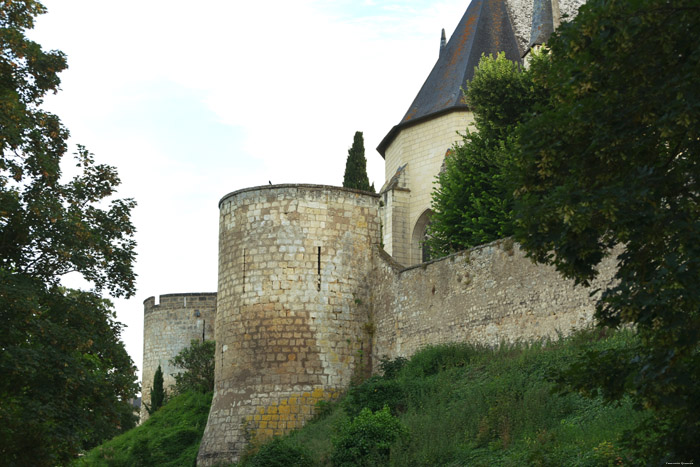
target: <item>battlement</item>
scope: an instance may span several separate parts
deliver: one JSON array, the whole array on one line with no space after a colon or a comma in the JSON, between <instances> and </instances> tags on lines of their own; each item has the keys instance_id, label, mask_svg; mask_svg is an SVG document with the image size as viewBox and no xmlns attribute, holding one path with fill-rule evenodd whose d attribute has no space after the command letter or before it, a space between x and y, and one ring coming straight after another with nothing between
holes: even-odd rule
<instances>
[{"instance_id":1,"label":"battlement","mask_svg":"<svg viewBox=\"0 0 700 467\"><path fill-rule=\"evenodd\" d=\"M189 308L208 307L216 304L216 292L207 292L205 293L179 293L159 295L159 304L156 304L156 296L151 296L144 300L144 313L150 313L162 309Z\"/></svg>"}]
</instances>

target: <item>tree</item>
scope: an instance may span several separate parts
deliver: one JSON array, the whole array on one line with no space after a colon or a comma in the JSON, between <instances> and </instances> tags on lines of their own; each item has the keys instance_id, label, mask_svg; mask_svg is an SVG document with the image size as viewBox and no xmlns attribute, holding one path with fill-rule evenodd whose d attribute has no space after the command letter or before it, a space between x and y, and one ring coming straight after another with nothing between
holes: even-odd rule
<instances>
[{"instance_id":1,"label":"tree","mask_svg":"<svg viewBox=\"0 0 700 467\"><path fill-rule=\"evenodd\" d=\"M370 185L366 169L366 162L363 137L363 132L357 131L354 136L353 144L348 151L348 156L346 161L346 165L343 184L344 187L374 192L374 187Z\"/></svg>"},{"instance_id":2,"label":"tree","mask_svg":"<svg viewBox=\"0 0 700 467\"><path fill-rule=\"evenodd\" d=\"M96 294L103 289L116 297L134 294L134 241L130 213L135 203L131 200L108 201L120 181L114 168L98 164L87 150L79 145L76 155L78 174L71 181L61 182L61 164L67 152L68 131L56 116L39 109L46 93L57 91L60 81L57 74L66 68L66 57L59 51L45 52L38 44L25 38L25 31L33 27L35 17L46 12L42 4L32 0L8 0L0 4L0 208L0 402L0 455L8 465L62 465L84 448L89 447L134 423L130 400L137 392L135 369L119 338L122 325L115 322L111 304ZM64 289L60 284L63 275L76 271L93 284L94 292Z\"/></svg>"},{"instance_id":3,"label":"tree","mask_svg":"<svg viewBox=\"0 0 700 467\"><path fill-rule=\"evenodd\" d=\"M531 73L509 60L501 53L495 57L487 56L482 57L473 79L469 84L466 93L466 100L475 117L476 131L467 131L463 136L463 140L455 145L446 157L444 170L438 175L436 187L432 195L432 215L426 242L432 251L441 256L511 235L513 231L513 192L515 187L512 182L513 151L516 143L515 128L535 104L545 98L544 90L533 82Z\"/></svg>"},{"instance_id":4,"label":"tree","mask_svg":"<svg viewBox=\"0 0 700 467\"><path fill-rule=\"evenodd\" d=\"M189 391L206 393L214 390L215 348L215 341L204 341L192 340L190 346L184 349L175 357L169 362L174 366L185 371L173 374L176 382L175 387L175 393L180 394Z\"/></svg>"},{"instance_id":5,"label":"tree","mask_svg":"<svg viewBox=\"0 0 700 467\"><path fill-rule=\"evenodd\" d=\"M162 407L166 400L166 394L164 387L163 373L160 364L154 374L154 378L150 393L150 405L146 405L149 415L154 413Z\"/></svg>"},{"instance_id":6,"label":"tree","mask_svg":"<svg viewBox=\"0 0 700 467\"><path fill-rule=\"evenodd\" d=\"M599 326L634 326L641 344L624 352L589 352L567 377L575 389L591 394L601 394L610 402L629 396L641 407L650 408L654 416L628 439L643 464L655 464L667 461L699 461L700 417L700 213L700 59L700 7L695 0L652 0L624 1L590 0L571 23L564 24L549 43L550 69L533 68L535 79L552 93L551 100L519 129L521 149L516 158L520 176L517 204L518 239L534 260L554 265L560 272L582 284L590 283L601 260L621 249L615 280L597 303L596 316Z\"/></svg>"}]
</instances>

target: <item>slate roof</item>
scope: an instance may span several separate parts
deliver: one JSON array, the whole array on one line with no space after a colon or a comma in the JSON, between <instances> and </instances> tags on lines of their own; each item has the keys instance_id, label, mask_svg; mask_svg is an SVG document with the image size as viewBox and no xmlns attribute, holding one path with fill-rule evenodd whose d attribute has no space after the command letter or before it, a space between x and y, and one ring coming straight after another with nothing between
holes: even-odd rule
<instances>
[{"instance_id":1,"label":"slate roof","mask_svg":"<svg viewBox=\"0 0 700 467\"><path fill-rule=\"evenodd\" d=\"M462 88L466 89L467 82L473 78L474 70L483 54L494 54L503 51L508 59L521 63L520 54L511 22L509 17L505 0L472 0L470 4L446 46L442 49L439 57L431 72L408 110L399 124L393 127L377 147L378 152L384 157L386 150L397 135L401 129L453 110L467 107L463 97Z\"/></svg>"},{"instance_id":2,"label":"slate roof","mask_svg":"<svg viewBox=\"0 0 700 467\"><path fill-rule=\"evenodd\" d=\"M554 30L553 21L553 14L551 0L534 0L533 7L533 14L531 34L529 48L538 45L544 44L549 38Z\"/></svg>"}]
</instances>

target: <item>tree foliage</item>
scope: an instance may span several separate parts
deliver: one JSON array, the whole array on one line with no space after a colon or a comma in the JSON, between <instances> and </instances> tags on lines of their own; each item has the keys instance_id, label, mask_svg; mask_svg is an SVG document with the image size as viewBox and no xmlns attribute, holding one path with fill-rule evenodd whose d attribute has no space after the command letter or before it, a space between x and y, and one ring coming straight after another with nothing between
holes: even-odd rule
<instances>
[{"instance_id":1,"label":"tree foliage","mask_svg":"<svg viewBox=\"0 0 700 467\"><path fill-rule=\"evenodd\" d=\"M533 82L531 73L510 61L502 53L495 57L483 56L466 93L466 98L475 118L475 131L467 130L462 141L456 144L446 157L444 170L438 175L436 187L432 195L432 206L433 214L428 231L428 244L433 252L444 255L511 235L513 231L513 211L512 156L516 138L514 128L536 103L544 98L544 90Z\"/></svg>"},{"instance_id":2,"label":"tree foliage","mask_svg":"<svg viewBox=\"0 0 700 467\"><path fill-rule=\"evenodd\" d=\"M637 432L631 439L644 463L700 460L698 445L700 437L700 347L700 203L700 7L695 0L649 0L625 1L590 0L571 23L564 24L550 42L549 69L533 67L534 79L553 93L550 102L520 127L518 222L518 239L534 260L555 265L564 275L586 285L596 274L596 265L618 245L621 249L615 281L602 295L595 312L600 326L634 325L641 340L640 346L619 353L591 352L569 375L572 386L590 393L601 393L612 401L630 395L640 407L652 408L656 418Z\"/></svg>"},{"instance_id":3,"label":"tree foliage","mask_svg":"<svg viewBox=\"0 0 700 467\"><path fill-rule=\"evenodd\" d=\"M408 430L399 419L393 416L389 408L387 406L373 413L369 408L364 408L356 417L342 425L340 435L334 440L334 449L332 455L332 464L339 466L365 466L388 465L390 460L391 448L395 441L408 437Z\"/></svg>"},{"instance_id":4,"label":"tree foliage","mask_svg":"<svg viewBox=\"0 0 700 467\"><path fill-rule=\"evenodd\" d=\"M91 293L54 287L48 290L40 280L0 269L0 380L0 452L6 465L61 465L79 452L134 426L136 419L129 399L134 397L138 389L134 366L119 338L121 326L115 319L110 303Z\"/></svg>"},{"instance_id":5,"label":"tree foliage","mask_svg":"<svg viewBox=\"0 0 700 467\"><path fill-rule=\"evenodd\" d=\"M215 348L215 341L204 341L192 340L190 346L182 350L177 356L172 359L170 363L174 366L185 371L173 374L176 382L175 387L175 393L180 394L189 391L193 391L205 393L210 392L214 390Z\"/></svg>"},{"instance_id":6,"label":"tree foliage","mask_svg":"<svg viewBox=\"0 0 700 467\"><path fill-rule=\"evenodd\" d=\"M150 405L146 405L149 416L159 410L166 402L166 393L164 387L164 382L163 373L160 365L159 364L154 375L153 383L150 389Z\"/></svg>"},{"instance_id":7,"label":"tree foliage","mask_svg":"<svg viewBox=\"0 0 700 467\"><path fill-rule=\"evenodd\" d=\"M93 156L79 145L76 156L77 175L71 180L62 181L61 163L67 153L68 131L56 116L40 109L45 94L57 91L60 81L57 74L67 67L65 56L57 51L47 52L24 35L34 24L34 18L46 9L34 0L8 0L0 3L0 186L0 386L0 453L9 465L54 465L64 463L81 449L90 446L134 423L129 400L137 391L135 369L119 340L121 325L115 321L111 306L96 293L104 289L114 296L129 296L135 291L132 264L134 257L133 227L129 216L135 202L128 200L107 201L120 181L114 168L95 163ZM75 271L93 284L95 292L67 290L60 286L62 276Z\"/></svg>"},{"instance_id":8,"label":"tree foliage","mask_svg":"<svg viewBox=\"0 0 700 467\"><path fill-rule=\"evenodd\" d=\"M348 151L348 156L346 161L346 165L343 184L343 187L375 192L373 185L370 186L366 168L366 162L363 135L361 131L357 131L354 136L353 144Z\"/></svg>"}]
</instances>

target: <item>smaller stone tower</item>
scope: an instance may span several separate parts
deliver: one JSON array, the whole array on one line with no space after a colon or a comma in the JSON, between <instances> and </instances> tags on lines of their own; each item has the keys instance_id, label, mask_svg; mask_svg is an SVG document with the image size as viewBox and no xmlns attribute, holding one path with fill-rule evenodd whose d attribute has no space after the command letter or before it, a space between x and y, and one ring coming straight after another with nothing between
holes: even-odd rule
<instances>
[{"instance_id":1,"label":"smaller stone tower","mask_svg":"<svg viewBox=\"0 0 700 467\"><path fill-rule=\"evenodd\" d=\"M144 301L144 336L141 419L142 423L149 415L144 405L150 404L150 394L154 376L159 364L164 376L164 388L172 387L175 382L172 375L178 370L168 363L183 349L189 346L191 340L215 340L216 293L186 293L177 294L160 295L160 304L155 303L155 297L150 297Z\"/></svg>"}]
</instances>

